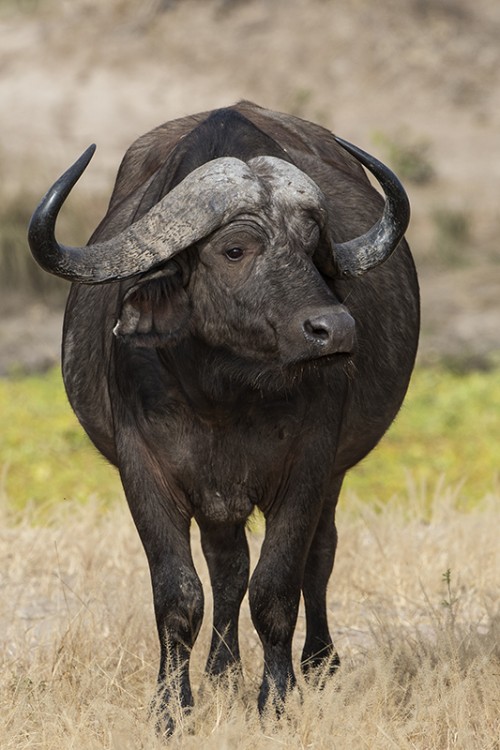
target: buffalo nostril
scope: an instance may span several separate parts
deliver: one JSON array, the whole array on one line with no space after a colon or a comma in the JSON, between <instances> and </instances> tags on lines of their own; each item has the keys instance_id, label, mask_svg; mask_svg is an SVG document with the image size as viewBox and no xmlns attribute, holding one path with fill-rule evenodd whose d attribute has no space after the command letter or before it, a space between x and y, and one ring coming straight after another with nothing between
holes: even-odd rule
<instances>
[{"instance_id":1,"label":"buffalo nostril","mask_svg":"<svg viewBox=\"0 0 500 750\"><path fill-rule=\"evenodd\" d=\"M308 318L302 323L302 327L306 340L318 350L318 353L325 354L344 352L351 352L354 344L355 330L355 322L351 315L345 310L341 309L322 313Z\"/></svg>"},{"instance_id":2,"label":"buffalo nostril","mask_svg":"<svg viewBox=\"0 0 500 750\"><path fill-rule=\"evenodd\" d=\"M328 341L331 335L331 330L325 321L320 318L318 318L311 320L306 320L303 325L304 331L308 337L321 340L322 341Z\"/></svg>"}]
</instances>

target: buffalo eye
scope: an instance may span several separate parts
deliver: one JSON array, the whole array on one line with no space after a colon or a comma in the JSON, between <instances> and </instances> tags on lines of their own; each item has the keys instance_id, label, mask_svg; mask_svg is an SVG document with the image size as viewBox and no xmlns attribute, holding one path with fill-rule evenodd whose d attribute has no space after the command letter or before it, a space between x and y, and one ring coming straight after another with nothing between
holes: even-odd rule
<instances>
[{"instance_id":1,"label":"buffalo eye","mask_svg":"<svg viewBox=\"0 0 500 750\"><path fill-rule=\"evenodd\" d=\"M225 251L225 255L227 259L233 262L239 261L243 258L244 252L243 248L237 247L232 247Z\"/></svg>"}]
</instances>

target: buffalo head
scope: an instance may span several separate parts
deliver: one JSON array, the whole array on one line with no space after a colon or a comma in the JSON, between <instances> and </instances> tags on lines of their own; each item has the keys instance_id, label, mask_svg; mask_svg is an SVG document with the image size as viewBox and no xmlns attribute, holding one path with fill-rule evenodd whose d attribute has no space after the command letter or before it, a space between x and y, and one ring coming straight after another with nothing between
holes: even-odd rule
<instances>
[{"instance_id":1,"label":"buffalo head","mask_svg":"<svg viewBox=\"0 0 500 750\"><path fill-rule=\"evenodd\" d=\"M343 243L334 243L328 234L328 205L320 188L306 173L293 164L274 156L255 156L246 162L234 157L215 158L190 172L141 218L112 239L82 247L68 247L57 243L54 232L56 219L63 202L86 167L95 149L91 146L55 184L34 212L29 231L30 248L39 264L47 270L71 281L92 284L126 279L114 334L139 345L158 346L194 334L212 349L223 349L258 364L286 365L353 350L355 335L355 321L335 294L330 279L356 277L384 262L397 246L408 224L409 210L405 192L396 177L382 163L351 145L339 140L340 144L373 172L385 191L386 201L382 217L366 234Z\"/></svg>"}]
</instances>

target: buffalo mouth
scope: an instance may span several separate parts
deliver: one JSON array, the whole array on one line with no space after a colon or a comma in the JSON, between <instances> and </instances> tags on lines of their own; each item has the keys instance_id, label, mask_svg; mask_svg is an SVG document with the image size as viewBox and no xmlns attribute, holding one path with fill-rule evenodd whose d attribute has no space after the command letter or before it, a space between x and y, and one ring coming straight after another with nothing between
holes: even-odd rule
<instances>
[{"instance_id":1,"label":"buffalo mouth","mask_svg":"<svg viewBox=\"0 0 500 750\"><path fill-rule=\"evenodd\" d=\"M304 374L329 368L330 367L341 367L351 362L354 352L340 352L315 356L316 357L305 357L289 363L285 368L291 372L303 371Z\"/></svg>"},{"instance_id":2,"label":"buffalo mouth","mask_svg":"<svg viewBox=\"0 0 500 750\"><path fill-rule=\"evenodd\" d=\"M350 379L355 367L352 352L341 352L313 357L302 357L286 363L282 362L279 366L267 364L267 366L258 366L256 362L246 370L246 378L249 385L257 390L279 393L291 393L304 383L310 382L314 385L315 379L329 378L329 372L338 374L342 373Z\"/></svg>"}]
</instances>

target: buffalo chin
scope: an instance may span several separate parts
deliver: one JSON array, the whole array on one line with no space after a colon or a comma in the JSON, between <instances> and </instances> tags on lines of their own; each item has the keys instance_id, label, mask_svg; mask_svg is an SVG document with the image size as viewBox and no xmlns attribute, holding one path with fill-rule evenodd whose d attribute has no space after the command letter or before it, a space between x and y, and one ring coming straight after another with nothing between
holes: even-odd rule
<instances>
[{"instance_id":1,"label":"buffalo chin","mask_svg":"<svg viewBox=\"0 0 500 750\"><path fill-rule=\"evenodd\" d=\"M200 390L213 400L222 402L242 394L242 391L252 391L271 396L291 394L303 387L315 387L329 379L333 372L348 375L353 372L354 364L350 353L336 353L308 359L296 359L290 362L274 361L261 361L251 360L222 349L213 348L205 352L204 356L195 358L196 376Z\"/></svg>"}]
</instances>

